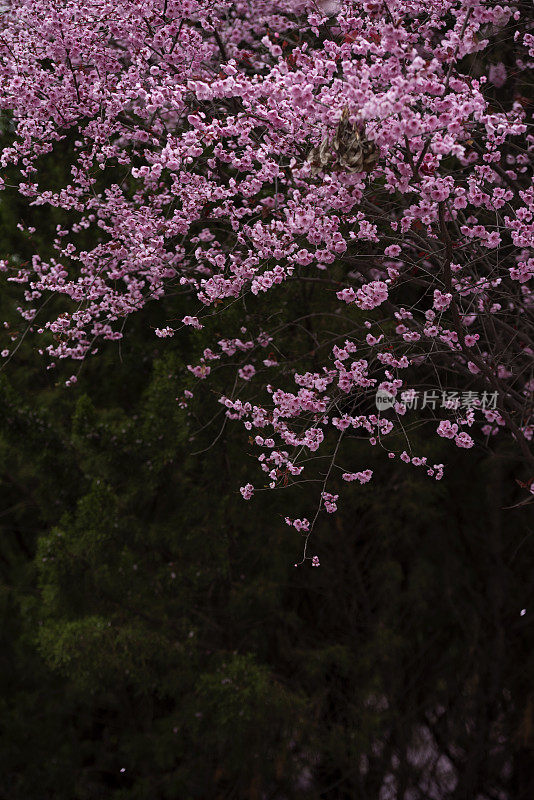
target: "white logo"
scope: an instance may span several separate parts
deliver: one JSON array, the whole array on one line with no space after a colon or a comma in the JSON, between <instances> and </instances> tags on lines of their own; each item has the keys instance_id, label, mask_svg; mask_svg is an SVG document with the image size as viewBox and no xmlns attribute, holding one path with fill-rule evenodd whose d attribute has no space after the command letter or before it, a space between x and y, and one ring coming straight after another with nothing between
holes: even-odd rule
<instances>
[{"instance_id":1,"label":"white logo","mask_svg":"<svg viewBox=\"0 0 534 800\"><path fill-rule=\"evenodd\" d=\"M395 399L393 395L387 391L383 389L378 389L376 393L375 399L376 407L380 410L384 410L393 407L395 403Z\"/></svg>"}]
</instances>

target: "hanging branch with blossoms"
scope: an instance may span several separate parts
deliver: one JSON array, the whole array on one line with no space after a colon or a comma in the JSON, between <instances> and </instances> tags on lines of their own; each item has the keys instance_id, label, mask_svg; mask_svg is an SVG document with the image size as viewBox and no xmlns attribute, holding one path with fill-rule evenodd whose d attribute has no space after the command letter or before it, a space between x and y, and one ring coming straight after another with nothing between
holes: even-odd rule
<instances>
[{"instance_id":1,"label":"hanging branch with blossoms","mask_svg":"<svg viewBox=\"0 0 534 800\"><path fill-rule=\"evenodd\" d=\"M155 335L168 339L187 327L199 331L237 302L251 299L264 326L251 338L243 325L232 339L217 340L189 370L197 380L209 380L213 362L243 356L221 404L227 419L242 422L250 435L269 489L298 483L317 453L325 452L315 517L285 520L307 539L320 512L335 513L339 496L330 492L333 477L363 485L373 478L366 464L340 465L345 438L356 436L440 480L444 468L412 450L406 416L422 386L436 410L436 398L447 396L433 430L462 449L508 437L525 469L523 485L534 494L532 436L534 328L531 281L534 273L533 139L528 76L534 61L534 36L528 3L445 0L330 1L282 0L143 0L93 1L15 0L6 7L0 23L0 107L10 140L1 153L2 187L16 188L29 205L60 208L66 221L50 234L55 256L35 252L30 265L6 258L0 265L7 280L21 284L21 314L49 358L83 360L98 350L100 341L121 339L127 317L178 289L190 298L190 311L177 326L163 320ZM314 369L276 354L278 328L269 329L270 310L296 282L322 292L323 309L312 314L295 309L293 324L305 325L314 344ZM71 179L59 188L48 188L40 178L40 164L49 156L69 159ZM407 437L404 449L387 446L399 432ZM249 482L240 493L250 500L255 486ZM501 47L508 63L491 60ZM249 398L256 384L258 401Z\"/></svg>"}]
</instances>

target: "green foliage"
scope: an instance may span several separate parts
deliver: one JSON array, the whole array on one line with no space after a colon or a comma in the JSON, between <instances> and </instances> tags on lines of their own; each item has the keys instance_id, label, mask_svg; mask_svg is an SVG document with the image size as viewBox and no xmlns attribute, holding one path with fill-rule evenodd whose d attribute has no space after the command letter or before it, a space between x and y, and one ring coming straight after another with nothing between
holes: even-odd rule
<instances>
[{"instance_id":1,"label":"green foliage","mask_svg":"<svg viewBox=\"0 0 534 800\"><path fill-rule=\"evenodd\" d=\"M508 496L513 485L505 459L496 465L459 452L441 484L429 481L418 471L386 462L379 452L373 460L376 481L344 495L339 515L321 518L311 546L321 555L321 570L295 570L300 542L275 514L266 493L245 504L237 494L250 466L238 463L239 432L233 429L214 444L214 428L204 424L217 413L217 404L208 394L194 409L180 409L182 356L174 351L156 360L145 386L139 379L135 347L123 356L121 391L92 390L96 368L93 364L74 389L48 388L22 396L5 378L1 386L2 526L3 709L9 743L2 747L2 793L8 798L151 798L260 797L266 790L290 798L340 797L360 790L379 792L393 754L401 759L414 730L437 708L449 708L443 737L470 750L462 715L478 713L478 692L489 692L497 629L507 639L500 656L501 679L485 731L489 743L496 713L512 734L519 725L514 697L528 689L528 667L517 670L520 654L529 652L525 628L519 626L528 569L525 514L500 511L499 529L491 519L495 486ZM296 508L306 502L306 490L290 489L279 500ZM365 756L370 766L364 777L353 767ZM381 755L372 755L375 742L383 741ZM353 443L355 461L362 458L359 443ZM477 469L483 479L469 480Z\"/></svg>"}]
</instances>

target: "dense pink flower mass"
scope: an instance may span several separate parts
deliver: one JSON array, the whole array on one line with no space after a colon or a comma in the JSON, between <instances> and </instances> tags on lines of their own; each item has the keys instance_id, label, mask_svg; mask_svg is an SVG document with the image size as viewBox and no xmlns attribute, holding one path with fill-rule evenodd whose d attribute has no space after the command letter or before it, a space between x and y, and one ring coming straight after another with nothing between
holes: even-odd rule
<instances>
[{"instance_id":1,"label":"dense pink flower mass","mask_svg":"<svg viewBox=\"0 0 534 800\"><path fill-rule=\"evenodd\" d=\"M104 340L120 339L126 317L178 286L191 297L191 311L177 327L164 320L155 335L172 338L183 326L201 330L207 317L249 294L272 305L288 281L317 281L341 318L350 320L350 333L321 348L313 373L292 368L293 389L282 381L283 366L266 348L276 335L267 328L251 338L215 341L189 370L197 379L210 380L210 362L240 353L244 357L222 403L226 414L254 433L260 467L271 489L299 478L312 454L336 440L320 482L318 507L334 513L338 496L328 492L330 476L366 484L373 474L364 464L337 463L343 437L357 436L439 479L444 468L421 454L392 452L386 441L410 412L415 378L456 375L460 402L454 407L425 403L439 423L436 433L463 448L508 433L525 461L531 460L534 339L530 282L534 273L534 190L530 174L534 139L524 99L517 91L504 106L493 95L510 80L510 68L486 55L498 39L513 41L514 81L534 64L534 42L527 4L464 0L313 1L301 0L90 0L13 0L1 18L0 103L14 136L0 156L6 184L14 182L30 206L47 205L63 209L69 222L53 231L56 256L46 259L36 252L30 265L1 262L8 279L22 284L25 302L19 311L53 358L85 359ZM70 159L70 181L58 189L40 183L39 161L50 152ZM64 297L65 312L48 319L44 302L51 292ZM266 370L271 370L262 403L239 397L249 385L264 386ZM391 398L389 412L374 405L378 389ZM296 520L288 523L309 536L314 521ZM253 496L252 483L240 489L245 500Z\"/></svg>"}]
</instances>

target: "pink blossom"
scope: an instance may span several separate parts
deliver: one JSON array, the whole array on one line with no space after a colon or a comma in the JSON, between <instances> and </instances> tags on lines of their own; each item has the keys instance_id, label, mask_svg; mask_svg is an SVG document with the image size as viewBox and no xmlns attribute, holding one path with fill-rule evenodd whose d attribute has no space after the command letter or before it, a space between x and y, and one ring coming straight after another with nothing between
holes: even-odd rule
<instances>
[{"instance_id":1,"label":"pink blossom","mask_svg":"<svg viewBox=\"0 0 534 800\"><path fill-rule=\"evenodd\" d=\"M458 447L466 448L470 448L474 446L474 441L465 431L460 433L455 437L454 441Z\"/></svg>"},{"instance_id":2,"label":"pink blossom","mask_svg":"<svg viewBox=\"0 0 534 800\"><path fill-rule=\"evenodd\" d=\"M478 334L472 334L474 335L469 335L465 336L464 340L467 347L473 347L479 339L480 338Z\"/></svg>"},{"instance_id":3,"label":"pink blossom","mask_svg":"<svg viewBox=\"0 0 534 800\"><path fill-rule=\"evenodd\" d=\"M210 375L211 369L207 364L202 364L194 367L190 365L187 366L187 369L196 377L201 379L205 379Z\"/></svg>"},{"instance_id":4,"label":"pink blossom","mask_svg":"<svg viewBox=\"0 0 534 800\"><path fill-rule=\"evenodd\" d=\"M342 300L347 303L353 303L356 299L356 294L352 288L349 288L336 292L338 299Z\"/></svg>"},{"instance_id":5,"label":"pink blossom","mask_svg":"<svg viewBox=\"0 0 534 800\"><path fill-rule=\"evenodd\" d=\"M458 425L454 423L453 425L449 420L444 420L438 425L437 432L441 437L447 438L451 439L455 437L458 431Z\"/></svg>"},{"instance_id":6,"label":"pink blossom","mask_svg":"<svg viewBox=\"0 0 534 800\"><path fill-rule=\"evenodd\" d=\"M295 527L296 530L300 532L303 531L305 532L309 530L310 523L306 518L300 519L296 519L292 520L286 516L285 520L286 524Z\"/></svg>"},{"instance_id":7,"label":"pink blossom","mask_svg":"<svg viewBox=\"0 0 534 800\"><path fill-rule=\"evenodd\" d=\"M238 370L239 377L246 381L250 380L254 375L256 371L254 366L251 364L247 364Z\"/></svg>"},{"instance_id":8,"label":"pink blossom","mask_svg":"<svg viewBox=\"0 0 534 800\"><path fill-rule=\"evenodd\" d=\"M240 488L240 492L242 496L245 500L247 500L251 499L253 495L254 489L253 485L249 483L248 483Z\"/></svg>"},{"instance_id":9,"label":"pink blossom","mask_svg":"<svg viewBox=\"0 0 534 800\"><path fill-rule=\"evenodd\" d=\"M362 289L359 289L356 295L356 303L360 308L368 310L372 309L382 304L388 297L388 289L386 284L381 281L375 281L365 285Z\"/></svg>"},{"instance_id":10,"label":"pink blossom","mask_svg":"<svg viewBox=\"0 0 534 800\"><path fill-rule=\"evenodd\" d=\"M334 513L337 509L337 505L336 501L338 500L339 495L334 495L330 493L326 492L322 492L322 497L325 509L329 513Z\"/></svg>"},{"instance_id":11,"label":"pink blossom","mask_svg":"<svg viewBox=\"0 0 534 800\"><path fill-rule=\"evenodd\" d=\"M453 296L449 293L443 293L439 290L437 288L434 292L434 300L433 307L438 311L443 311L447 309L451 302Z\"/></svg>"},{"instance_id":12,"label":"pink blossom","mask_svg":"<svg viewBox=\"0 0 534 800\"><path fill-rule=\"evenodd\" d=\"M202 329L204 326L201 324L196 316L185 316L182 320L183 323L188 326L191 326L198 330Z\"/></svg>"},{"instance_id":13,"label":"pink blossom","mask_svg":"<svg viewBox=\"0 0 534 800\"><path fill-rule=\"evenodd\" d=\"M362 484L369 482L372 479L373 471L369 469L353 473L344 473L342 476L343 480L348 481L346 482L358 481Z\"/></svg>"}]
</instances>

